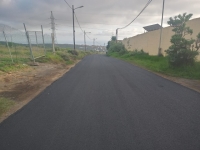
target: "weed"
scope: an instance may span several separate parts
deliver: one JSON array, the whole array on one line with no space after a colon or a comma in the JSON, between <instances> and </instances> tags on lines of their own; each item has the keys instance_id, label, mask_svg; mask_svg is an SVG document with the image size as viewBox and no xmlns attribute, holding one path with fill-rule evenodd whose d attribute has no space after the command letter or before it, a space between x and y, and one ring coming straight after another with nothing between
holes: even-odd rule
<instances>
[{"instance_id":1,"label":"weed","mask_svg":"<svg viewBox=\"0 0 200 150\"><path fill-rule=\"evenodd\" d=\"M16 103L12 100L8 100L10 99L0 97L0 116L5 112L12 106Z\"/></svg>"}]
</instances>

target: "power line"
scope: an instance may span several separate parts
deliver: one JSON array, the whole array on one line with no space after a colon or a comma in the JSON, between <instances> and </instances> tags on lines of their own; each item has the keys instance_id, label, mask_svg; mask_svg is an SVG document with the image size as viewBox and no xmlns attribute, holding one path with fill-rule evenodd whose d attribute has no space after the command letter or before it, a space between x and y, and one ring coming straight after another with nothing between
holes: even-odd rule
<instances>
[{"instance_id":1,"label":"power line","mask_svg":"<svg viewBox=\"0 0 200 150\"><path fill-rule=\"evenodd\" d=\"M82 32L84 33L84 32L81 26L80 25L80 24L76 15L76 14L75 12L75 17L80 29L81 29ZM88 37L91 41L92 39L87 35L86 33L87 39Z\"/></svg>"},{"instance_id":2,"label":"power line","mask_svg":"<svg viewBox=\"0 0 200 150\"><path fill-rule=\"evenodd\" d=\"M76 20L79 26L79 27L84 34L84 32L82 28L81 28L80 24L76 15L76 13L74 13L75 15Z\"/></svg>"},{"instance_id":3,"label":"power line","mask_svg":"<svg viewBox=\"0 0 200 150\"><path fill-rule=\"evenodd\" d=\"M149 0L145 6L135 18L127 25L121 28L117 28L119 29L123 29L127 27L135 21L146 8L147 6L148 8L148 6L152 1L153 0Z\"/></svg>"},{"instance_id":4,"label":"power line","mask_svg":"<svg viewBox=\"0 0 200 150\"><path fill-rule=\"evenodd\" d=\"M116 31L116 40L118 40L118 31L119 29L123 29L127 27L133 23L140 15L146 8L147 6L148 8L148 6L152 1L153 0L149 0L145 6L135 18L127 25L121 28L117 28Z\"/></svg>"},{"instance_id":5,"label":"power line","mask_svg":"<svg viewBox=\"0 0 200 150\"><path fill-rule=\"evenodd\" d=\"M64 0L71 9L72 9L72 8L66 0Z\"/></svg>"}]
</instances>

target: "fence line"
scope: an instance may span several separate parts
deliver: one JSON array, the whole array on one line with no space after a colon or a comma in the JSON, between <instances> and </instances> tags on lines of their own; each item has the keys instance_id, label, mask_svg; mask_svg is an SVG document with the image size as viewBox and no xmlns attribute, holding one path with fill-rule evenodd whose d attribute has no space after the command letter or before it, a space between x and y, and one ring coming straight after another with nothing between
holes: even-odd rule
<instances>
[{"instance_id":1,"label":"fence line","mask_svg":"<svg viewBox=\"0 0 200 150\"><path fill-rule=\"evenodd\" d=\"M31 60L32 58L32 61L42 56L45 56L46 52L45 51L45 47L50 47L51 43L51 36L47 34L46 33L43 37L43 33L40 28L40 31L27 31L31 43L30 44L31 47L29 47L29 44L25 32L19 30L4 24L0 24L0 64L3 63L10 63L12 62L17 63L21 63L19 62L25 63ZM30 54L30 50L29 48L33 49L32 50L32 57Z\"/></svg>"}]
</instances>

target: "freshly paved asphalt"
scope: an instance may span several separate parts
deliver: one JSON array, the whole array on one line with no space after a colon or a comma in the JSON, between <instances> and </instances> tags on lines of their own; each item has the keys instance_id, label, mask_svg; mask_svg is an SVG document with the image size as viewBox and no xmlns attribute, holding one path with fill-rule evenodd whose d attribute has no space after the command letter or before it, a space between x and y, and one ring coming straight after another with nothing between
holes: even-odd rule
<instances>
[{"instance_id":1,"label":"freshly paved asphalt","mask_svg":"<svg viewBox=\"0 0 200 150\"><path fill-rule=\"evenodd\" d=\"M196 92L160 77L156 75L125 62L105 56L99 55L93 55L86 57L60 79L55 82L46 89L31 102L16 113L0 124L0 149L3 150L200 150L200 94Z\"/></svg>"}]
</instances>

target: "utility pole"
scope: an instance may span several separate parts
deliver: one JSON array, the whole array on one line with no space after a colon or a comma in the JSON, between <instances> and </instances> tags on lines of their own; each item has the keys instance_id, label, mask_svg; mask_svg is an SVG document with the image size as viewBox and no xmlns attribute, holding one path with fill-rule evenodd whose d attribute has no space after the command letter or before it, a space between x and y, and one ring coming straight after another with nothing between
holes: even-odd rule
<instances>
[{"instance_id":1,"label":"utility pole","mask_svg":"<svg viewBox=\"0 0 200 150\"><path fill-rule=\"evenodd\" d=\"M73 25L73 37L74 49L75 51L75 29L74 24L75 26L74 21L74 10L80 8L84 7L82 6L80 6L76 8L75 9L73 4L72 6L72 11Z\"/></svg>"},{"instance_id":2,"label":"utility pole","mask_svg":"<svg viewBox=\"0 0 200 150\"><path fill-rule=\"evenodd\" d=\"M162 53L161 52L161 48L162 36L163 22L164 8L165 0L163 0L162 14L161 24L160 37L159 45L158 52L159 57Z\"/></svg>"},{"instance_id":3,"label":"utility pole","mask_svg":"<svg viewBox=\"0 0 200 150\"><path fill-rule=\"evenodd\" d=\"M55 19L53 15L53 13L51 10L51 18L50 16L51 22L51 27L52 31L51 35L52 39L52 46L54 54L55 52Z\"/></svg>"},{"instance_id":4,"label":"utility pole","mask_svg":"<svg viewBox=\"0 0 200 150\"><path fill-rule=\"evenodd\" d=\"M117 28L116 31L116 43L118 39L118 29L120 28Z\"/></svg>"},{"instance_id":5,"label":"utility pole","mask_svg":"<svg viewBox=\"0 0 200 150\"><path fill-rule=\"evenodd\" d=\"M84 29L84 38L85 50L86 52L86 40L85 35L86 33Z\"/></svg>"},{"instance_id":6,"label":"utility pole","mask_svg":"<svg viewBox=\"0 0 200 150\"><path fill-rule=\"evenodd\" d=\"M95 40L98 38L94 38L93 41L94 49L95 51Z\"/></svg>"},{"instance_id":7,"label":"utility pole","mask_svg":"<svg viewBox=\"0 0 200 150\"><path fill-rule=\"evenodd\" d=\"M75 51L75 33L74 20L74 5L72 5L72 13L73 17L72 15L73 19L73 37L74 49Z\"/></svg>"},{"instance_id":8,"label":"utility pole","mask_svg":"<svg viewBox=\"0 0 200 150\"><path fill-rule=\"evenodd\" d=\"M84 32L84 38L85 50L86 52L86 33L92 33L90 32L85 32L85 29Z\"/></svg>"}]
</instances>

